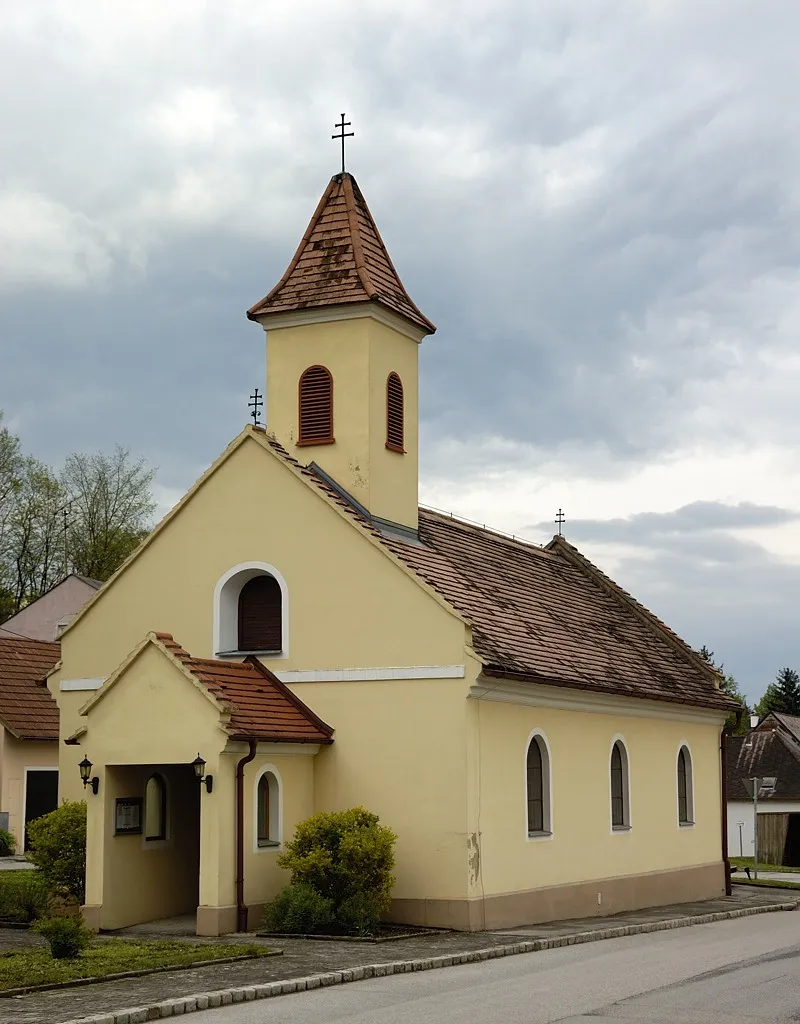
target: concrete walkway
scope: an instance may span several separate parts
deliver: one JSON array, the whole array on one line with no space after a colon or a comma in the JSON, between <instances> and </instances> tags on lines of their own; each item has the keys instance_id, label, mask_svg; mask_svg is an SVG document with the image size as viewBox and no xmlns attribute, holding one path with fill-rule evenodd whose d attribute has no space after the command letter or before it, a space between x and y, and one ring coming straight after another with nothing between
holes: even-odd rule
<instances>
[{"instance_id":1,"label":"concrete walkway","mask_svg":"<svg viewBox=\"0 0 800 1024\"><path fill-rule=\"evenodd\" d=\"M0 1001L0 1020L5 1024L70 1024L87 1017L96 1024L134 1024L216 1005L379 976L443 967L602 939L668 929L800 906L800 893L738 885L731 897L617 915L539 925L500 932L428 934L381 944L334 941L256 939L251 935L199 940L203 942L258 942L284 950L283 955L261 961L247 961L38 993ZM40 943L40 938L28 932L0 931L0 950ZM156 927L150 930L137 929L136 937L168 937Z\"/></svg>"},{"instance_id":2,"label":"concrete walkway","mask_svg":"<svg viewBox=\"0 0 800 1024\"><path fill-rule=\"evenodd\" d=\"M800 884L800 873L792 872L772 872L758 870L758 880L781 881L790 882ZM754 873L751 868L751 875ZM746 879L746 875L742 876Z\"/></svg>"}]
</instances>

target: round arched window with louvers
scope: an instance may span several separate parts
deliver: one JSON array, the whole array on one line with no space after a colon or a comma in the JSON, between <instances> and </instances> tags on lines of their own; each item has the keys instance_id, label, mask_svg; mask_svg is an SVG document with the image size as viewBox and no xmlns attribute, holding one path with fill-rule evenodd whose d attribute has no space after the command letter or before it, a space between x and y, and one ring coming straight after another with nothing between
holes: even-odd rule
<instances>
[{"instance_id":1,"label":"round arched window with louvers","mask_svg":"<svg viewBox=\"0 0 800 1024\"><path fill-rule=\"evenodd\" d=\"M403 385L397 373L391 372L387 380L387 434L386 447L393 451L404 453L404 402Z\"/></svg>"},{"instance_id":2,"label":"round arched window with louvers","mask_svg":"<svg viewBox=\"0 0 800 1024\"><path fill-rule=\"evenodd\" d=\"M333 383L330 371L324 366L318 365L307 368L301 376L299 384L299 437L298 444L305 445L332 443L334 439L333 432Z\"/></svg>"}]
</instances>

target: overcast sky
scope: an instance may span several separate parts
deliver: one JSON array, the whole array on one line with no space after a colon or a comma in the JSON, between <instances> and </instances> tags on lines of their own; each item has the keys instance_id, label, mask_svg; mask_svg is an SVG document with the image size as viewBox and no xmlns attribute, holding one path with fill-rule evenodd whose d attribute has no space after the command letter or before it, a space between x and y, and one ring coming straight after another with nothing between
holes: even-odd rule
<instances>
[{"instance_id":1,"label":"overcast sky","mask_svg":"<svg viewBox=\"0 0 800 1024\"><path fill-rule=\"evenodd\" d=\"M800 668L800 280L799 8L795 0L366 0L324 4L319 0L119 0L0 0L0 407L31 453L57 465L69 451L108 448L117 440L158 467L158 501L167 509L247 422L247 395L264 377L263 331L243 314L281 275L339 158L331 127L343 109L356 128L348 158L410 295L440 329L422 348L422 501L540 542L549 539L558 507L566 509L568 538L694 645L708 644L754 698L786 663Z\"/></svg>"}]
</instances>

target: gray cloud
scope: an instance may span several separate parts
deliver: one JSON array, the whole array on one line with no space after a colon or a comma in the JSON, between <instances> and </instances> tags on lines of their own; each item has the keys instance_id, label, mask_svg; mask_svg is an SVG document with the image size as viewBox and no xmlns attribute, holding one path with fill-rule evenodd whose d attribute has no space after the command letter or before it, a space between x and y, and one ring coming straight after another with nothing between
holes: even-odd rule
<instances>
[{"instance_id":1,"label":"gray cloud","mask_svg":"<svg viewBox=\"0 0 800 1024\"><path fill-rule=\"evenodd\" d=\"M790 0L678 0L655 4L568 0L482 2L358 0L343 10L304 0L288 5L229 1L66 5L41 0L3 6L0 88L10 100L0 113L0 406L36 455L57 463L71 449L97 448L118 440L157 463L162 487L183 490L247 421L247 394L263 381L263 335L243 312L279 278L337 160L329 129L342 108L357 128L349 158L411 295L441 329L422 348L423 467L430 476L462 480L516 464L516 444L530 444L562 466L563 478L623 479L631 467L655 465L674 451L800 443L796 410L800 243L796 34L800 13ZM592 544L614 539L651 550L651 562L626 562L627 583L668 601L695 641L712 643L728 621L746 664L745 633L762 676L773 655L765 637L792 629L779 600L797 595L794 570L724 531L787 522L762 509L695 503L662 519L573 525ZM730 611L736 593L766 604L756 634ZM450 440L463 442L461 465L447 464ZM720 570L701 581L702 549ZM696 591L708 595L692 619Z\"/></svg>"}]
</instances>

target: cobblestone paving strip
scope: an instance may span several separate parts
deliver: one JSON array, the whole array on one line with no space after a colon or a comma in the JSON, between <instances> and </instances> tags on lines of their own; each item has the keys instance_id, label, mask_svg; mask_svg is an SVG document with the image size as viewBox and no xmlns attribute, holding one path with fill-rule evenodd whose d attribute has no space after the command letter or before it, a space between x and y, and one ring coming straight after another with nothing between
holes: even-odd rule
<instances>
[{"instance_id":1,"label":"cobblestone paving strip","mask_svg":"<svg viewBox=\"0 0 800 1024\"><path fill-rule=\"evenodd\" d=\"M340 942L268 941L284 950L281 957L190 970L0 1000L0 1024L137 1024L141 1021L156 1020L211 1007L392 974L434 969L602 939L657 931L778 910L795 910L800 904L794 892L738 887L730 898L598 918L539 925L502 932L450 933L370 946ZM252 935L240 939L252 943Z\"/></svg>"}]
</instances>

